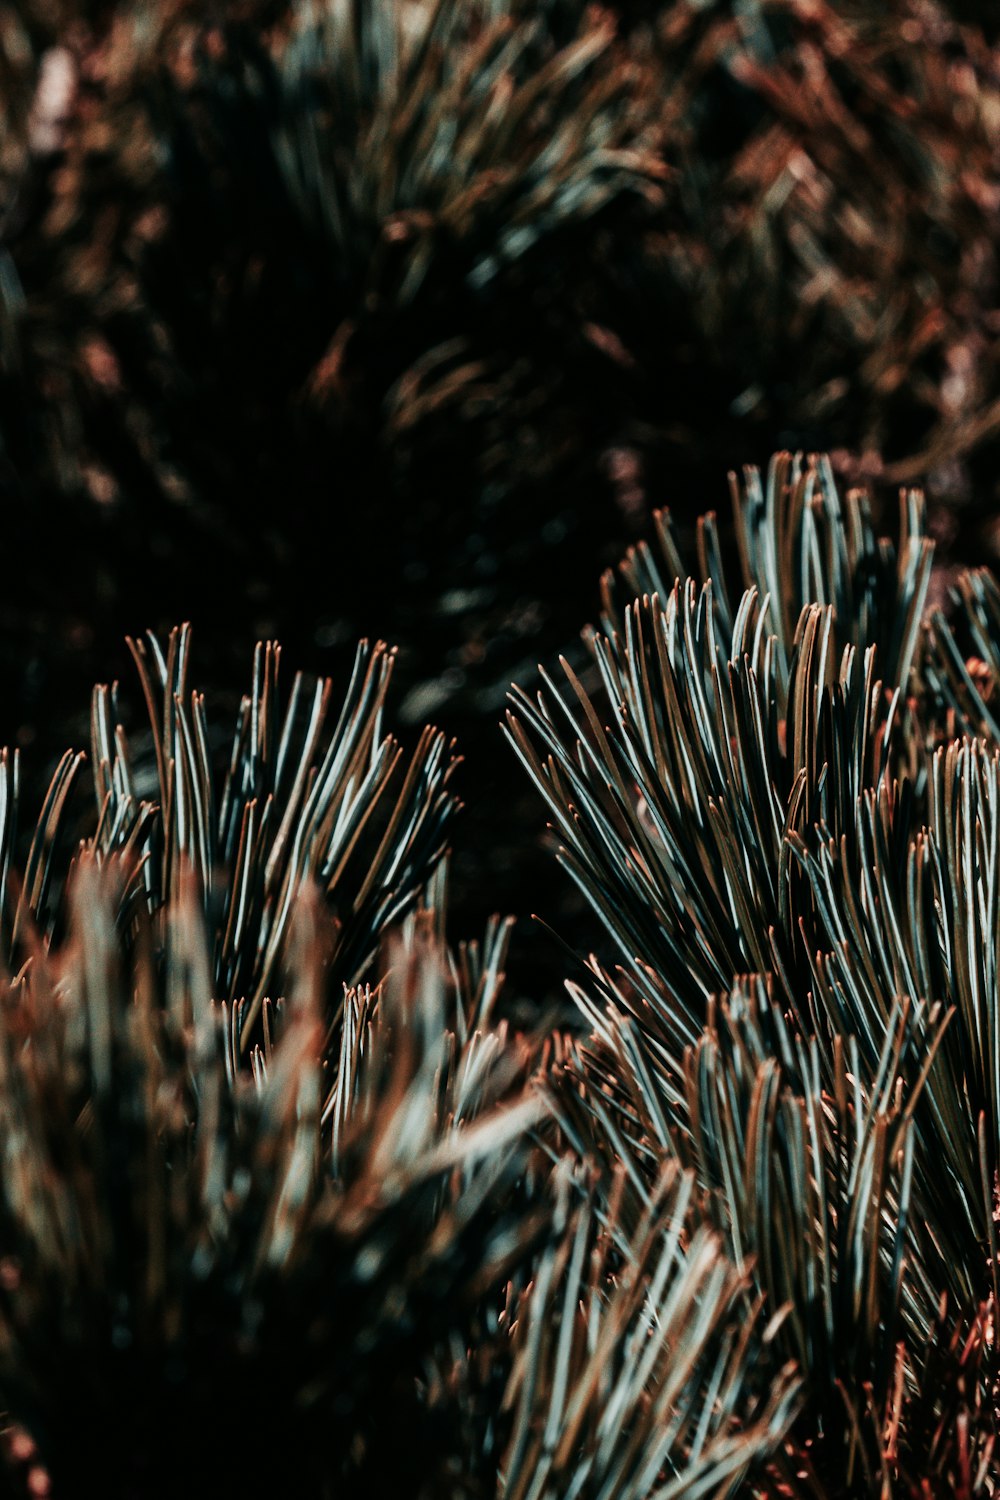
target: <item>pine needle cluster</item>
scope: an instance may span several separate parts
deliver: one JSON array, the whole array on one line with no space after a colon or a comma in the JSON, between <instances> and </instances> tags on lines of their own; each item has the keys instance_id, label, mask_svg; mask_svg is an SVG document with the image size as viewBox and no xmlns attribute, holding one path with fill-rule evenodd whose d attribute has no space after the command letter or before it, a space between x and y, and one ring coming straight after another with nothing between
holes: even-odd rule
<instances>
[{"instance_id":1,"label":"pine needle cluster","mask_svg":"<svg viewBox=\"0 0 1000 1500\"><path fill-rule=\"evenodd\" d=\"M714 515L701 522L697 562L685 569L668 515L659 516L659 552L640 546L604 584L605 618L590 635L592 688L565 664L565 686L548 678L536 700L517 690L508 732L549 808L562 862L588 900L604 944L571 989L587 1029L548 1071L548 1086L566 1143L603 1164L609 1197L622 1161L634 1164L629 1189L646 1204L665 1162L683 1163L704 1191L706 1216L779 1324L769 1345L777 1379L787 1359L804 1377L802 1405L754 1491L787 1495L990 1495L996 1483L998 1177L1000 1126L996 909L1000 748L991 733L990 705L996 680L996 582L980 571L959 581L952 616L923 610L932 562L918 494L903 493L898 544L876 538L865 496L839 494L827 462L780 456L733 491L739 572L724 568Z\"/></svg>"}]
</instances>

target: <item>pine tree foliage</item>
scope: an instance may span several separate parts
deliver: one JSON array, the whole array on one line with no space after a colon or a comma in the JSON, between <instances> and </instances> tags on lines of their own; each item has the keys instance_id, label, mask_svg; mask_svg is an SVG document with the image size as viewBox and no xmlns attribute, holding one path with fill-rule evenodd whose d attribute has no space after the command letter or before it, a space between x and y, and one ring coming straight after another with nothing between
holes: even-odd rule
<instances>
[{"instance_id":1,"label":"pine tree foliage","mask_svg":"<svg viewBox=\"0 0 1000 1500\"><path fill-rule=\"evenodd\" d=\"M442 713L513 799L516 773L491 730L509 681L565 647L588 607L591 561L636 535L647 498L668 492L690 513L721 447L737 462L777 444L834 447L838 471L930 481L946 541L950 507L967 518L954 548L990 552L999 411L995 325L998 226L996 29L987 7L932 0L827 5L799 0L582 6L558 0L221 0L210 8L130 0L30 0L0 6L0 497L11 545L23 560L0 600L0 667L12 738L44 737L43 761L63 747L65 717L114 658L123 630L165 629L229 569L242 585L196 626L215 681L242 670L232 642L278 635L315 671L337 670L357 636L383 632L404 643L402 715L414 724ZM507 906L522 898L532 865L489 807L478 813L466 861ZM329 555L361 557L377 549L400 582L375 604L366 568L344 566L335 595L326 587ZM286 581L294 573L318 609L304 618ZM487 871L476 862L486 844L503 851Z\"/></svg>"},{"instance_id":2,"label":"pine tree foliage","mask_svg":"<svg viewBox=\"0 0 1000 1500\"><path fill-rule=\"evenodd\" d=\"M748 465L740 483L730 475L731 506L739 564L738 593L753 590L768 600L767 635L774 640L782 691L788 690L788 673L803 609L807 604L832 607L832 647L838 654L847 646L877 648L880 673L885 684L906 686L930 581L933 546L926 536L924 501L920 490L908 489L901 493L899 543L877 536L869 498L860 488L841 494L826 454L808 460L781 452L771 460L764 483L758 470ZM660 560L645 541L631 549L618 570L609 570L602 583L605 619L621 629L618 600L657 593L666 602L675 579L686 576L681 543L669 510L653 512ZM725 641L734 639L735 611L715 512L709 512L696 523L699 576L712 584L715 614Z\"/></svg>"},{"instance_id":3,"label":"pine tree foliage","mask_svg":"<svg viewBox=\"0 0 1000 1500\"><path fill-rule=\"evenodd\" d=\"M59 948L37 943L29 963L4 985L0 1047L3 1174L0 1201L3 1276L0 1351L8 1484L35 1494L42 1475L55 1494L173 1494L179 1484L206 1496L233 1487L248 1493L373 1493L403 1458L385 1447L406 1438L413 1494L446 1478L435 1467L453 1463L448 1415L420 1396L492 1289L496 1295L537 1229L509 1200L539 1103L525 1092L525 1053L495 1033L467 1031L476 1018L444 976L441 951L423 922L397 948L387 986L347 993L337 1066L325 1067L322 904L299 894L291 982L248 1066L242 1066L232 1007L215 999L195 877L183 883L160 911L164 962L145 911L121 923L128 862L83 854L71 884L69 937Z\"/></svg>"},{"instance_id":4,"label":"pine tree foliage","mask_svg":"<svg viewBox=\"0 0 1000 1500\"><path fill-rule=\"evenodd\" d=\"M955 626L953 630L941 609L933 613L928 626L930 642L925 670L936 699L953 713L952 728L973 737L981 737L992 743L1000 743L1000 727L994 712L997 683L1000 678L1000 590L992 573L986 569L971 569L961 573L952 592Z\"/></svg>"},{"instance_id":5,"label":"pine tree foliage","mask_svg":"<svg viewBox=\"0 0 1000 1500\"><path fill-rule=\"evenodd\" d=\"M993 451L999 416L996 354L985 292L997 279L996 18L985 9L955 0L842 0L804 5L798 0L770 0L743 6L721 2L654 9L652 23L667 118L665 149L683 211L657 243L658 259L686 292L687 308L707 347L725 352L692 362L698 397L708 393L713 365L743 422L762 434L790 431L805 445L824 432L847 472L876 471L897 485L931 474L937 497L947 505L959 494L989 520L995 495Z\"/></svg>"},{"instance_id":6,"label":"pine tree foliage","mask_svg":"<svg viewBox=\"0 0 1000 1500\"><path fill-rule=\"evenodd\" d=\"M596 12L582 16L565 40L516 0L421 0L224 6L213 12L124 2L100 17L33 7L0 31L9 72L21 82L6 137L21 174L2 290L13 337L3 345L13 401L27 402L25 435L10 421L3 435L24 478L132 508L143 490L147 522L183 533L180 497L231 552L246 509L273 527L272 484L291 496L278 535L300 542L342 494L349 459L391 487L392 500L413 499L408 473L439 450L445 422L482 483L512 488L499 445L518 445L523 478L552 468L544 428L565 426L567 377L553 359L533 370L526 360L526 334L542 315L559 345L578 334L598 258L590 246L604 210L653 197L661 174L641 66L616 47L613 22ZM38 134L48 75L68 79L46 137ZM252 465L241 463L239 441L249 411L260 426ZM567 281L568 299L537 295L558 274ZM30 451L25 436L46 440L50 452ZM220 497L232 493L232 516L219 515Z\"/></svg>"},{"instance_id":7,"label":"pine tree foliage","mask_svg":"<svg viewBox=\"0 0 1000 1500\"><path fill-rule=\"evenodd\" d=\"M396 668L403 722L441 716L515 793L517 776L492 728L512 674L530 663L524 640L543 628L557 648L584 608L588 574L580 567L578 604L548 598L555 554L567 545L590 557L617 522L604 462L621 422L623 350L609 302L614 267L630 256L664 186L648 67L602 10L510 0L228 0L207 8L141 0L0 5L0 78L4 85L0 172L10 172L0 235L0 505L23 566L0 602L0 672L9 713L4 738L34 742L45 762L83 732L72 717L95 678L114 669L123 633L167 628L192 610L209 681L238 682L243 641L278 636L315 673L344 671L356 638L385 634L407 643ZM497 889L463 917L476 930L497 902L509 908L519 885L519 842L511 838L489 881ZM464 859L472 865L496 831L486 806ZM381 595L361 559L378 553L398 585ZM223 575L236 579L224 613L207 607ZM55 650L52 618L76 641L72 654ZM330 557L346 560L330 590Z\"/></svg>"},{"instance_id":8,"label":"pine tree foliage","mask_svg":"<svg viewBox=\"0 0 1000 1500\"><path fill-rule=\"evenodd\" d=\"M996 1482L999 1139L997 973L1000 747L985 736L994 654L987 574L959 578L951 615L924 611L930 563L919 495L904 494L899 545L877 538L864 496L840 496L824 461L781 458L734 490L740 596L713 518L699 528L701 582L689 576L668 516L658 518L660 553L638 548L606 583L590 671L516 700L508 731L550 808L566 864L605 930L604 946L570 987L584 1030L531 1038L498 1017L509 924L494 920L481 944L447 947L445 840L453 807L449 747L428 731L407 768L383 724L392 653L363 643L338 714L330 684L297 678L283 707L277 647L260 646L229 750L189 680L190 632L132 643L150 729L129 735L116 688L98 687L92 705L95 804L82 837L72 812L81 756L60 762L18 875L17 757L0 762L5 977L0 1019L0 1399L10 1493L170 1493L179 1481L316 1493L558 1497L991 1495ZM185 1430L164 1457L163 1432Z\"/></svg>"},{"instance_id":9,"label":"pine tree foliage","mask_svg":"<svg viewBox=\"0 0 1000 1500\"><path fill-rule=\"evenodd\" d=\"M326 728L332 687L296 679L285 711L278 702L279 648L260 645L228 758L218 746L202 695L188 691L190 632L181 628L162 649L154 637L132 645L151 720L148 738L125 735L115 688L97 687L93 696L94 806L85 838L71 838L73 791L82 756L61 761L17 877L17 757L2 760L5 956L0 998L0 1470L4 1493L19 1495L249 1494L471 1496L727 1496L781 1444L799 1402L799 1377L787 1359L774 1375L775 1321L708 1214L694 1172L671 1161L647 1190L622 1158L610 1197L591 1169L563 1159L547 1093L537 1085L541 1046L498 1016L510 922L491 921L481 943L447 945L447 870L438 845L452 808L441 738L425 736L397 792L385 792L400 753L381 728L392 655L363 643L337 722ZM368 886L385 896L371 909L341 873L357 845Z\"/></svg>"},{"instance_id":10,"label":"pine tree foliage","mask_svg":"<svg viewBox=\"0 0 1000 1500\"><path fill-rule=\"evenodd\" d=\"M639 1203L629 1203L625 1158L619 1158L607 1202L591 1193L571 1212L566 1172L559 1179L561 1233L541 1260L526 1305L520 1309L513 1369L505 1400L515 1407L513 1434L502 1472L501 1492L506 1500L525 1497L604 1496L620 1499L732 1494L754 1460L770 1453L783 1436L795 1408L799 1384L789 1364L765 1392L761 1380L769 1334L760 1302L748 1298L745 1278L725 1254L697 1199L694 1176L669 1166Z\"/></svg>"},{"instance_id":11,"label":"pine tree foliage","mask_svg":"<svg viewBox=\"0 0 1000 1500\"><path fill-rule=\"evenodd\" d=\"M570 988L591 1031L549 1073L566 1142L603 1162L608 1184L620 1154L639 1163L648 1188L666 1160L694 1170L726 1243L773 1313L789 1309L773 1347L804 1373L807 1394L788 1445L759 1483L785 1494L991 1493L995 1480L998 1118L996 932L998 746L982 739L949 739L956 729L988 730L968 688L988 696L991 580L978 573L960 580L957 617L921 619L930 563L918 497L904 494L900 546L876 540L861 496L840 501L824 464L775 459L765 488L754 473L734 496L745 592L730 609L712 517L699 528L702 587L687 576L667 517L659 519L662 559L641 548L605 586L605 621L591 636L593 691L566 665L563 691L548 676L536 702L518 690L508 731L549 808L562 859L605 931L608 958ZM964 661L962 635L984 651L983 663ZM654 590L626 603L628 586Z\"/></svg>"},{"instance_id":12,"label":"pine tree foliage","mask_svg":"<svg viewBox=\"0 0 1000 1500\"><path fill-rule=\"evenodd\" d=\"M484 288L540 240L593 218L607 202L657 174L654 160L643 156L635 129L643 117L626 109L629 75L595 65L611 51L615 31L610 16L598 16L567 46L546 57L544 20L532 21L508 0L457 6L444 0L396 5L379 0L365 8L346 4L298 11L279 69L288 105L280 111L279 158L301 212L321 224L338 256L340 270L403 308L417 298L444 245L453 247L454 269L472 288ZM399 413L408 426L418 417Z\"/></svg>"},{"instance_id":13,"label":"pine tree foliage","mask_svg":"<svg viewBox=\"0 0 1000 1500\"><path fill-rule=\"evenodd\" d=\"M450 820L458 804L449 787L457 761L442 733L425 730L407 764L400 744L382 726L394 655L381 643L361 642L344 698L336 710L332 682L295 676L287 704L281 701L280 646L261 643L254 654L251 690L242 700L223 775L218 775L220 737L208 718L204 695L189 687L191 632L185 625L172 632L165 648L154 637L130 643L150 720L136 760L119 715L117 685L94 688L91 729L95 814L87 844L97 858L124 857L133 874L124 902L166 908L192 871L212 937L213 996L238 1003L243 1049L259 1025L264 996L280 988L296 896L305 883L318 884L335 919L336 935L330 961L338 985L357 983L386 932L418 899L443 855ZM28 920L49 933L56 924L62 892L59 854L74 781L85 757L66 753L56 769L33 836L19 893L4 889L8 944L15 947ZM7 758L2 768L4 822L0 843L7 868L16 834L16 759Z\"/></svg>"},{"instance_id":14,"label":"pine tree foliage","mask_svg":"<svg viewBox=\"0 0 1000 1500\"><path fill-rule=\"evenodd\" d=\"M571 559L636 526L648 489L696 490L714 444L740 456L771 440L842 445L834 460L781 457L732 483L732 526L704 516L692 552L667 514L606 580L589 663L516 698L508 733L549 809L564 863L594 915L594 953L569 982L581 1025L540 1042L502 1018L508 925L493 921L480 945L447 946L444 854L454 811L452 745L427 729L409 759L383 725L393 653L363 643L341 705L326 680L281 694L278 648L261 644L231 740L189 685L190 632L132 642L149 730L108 685L91 700L92 810L80 812L83 757L67 752L23 835L18 755L0 757L0 1492L23 1495L291 1493L616 1500L718 1497L995 1496L1000 1488L1000 1230L1000 589L986 569L959 573L946 607L930 609L932 556L921 494L904 488L896 540L881 538L867 496L838 488L833 471L929 482L987 524L1000 417L995 310L999 231L997 22L963 0L569 5L563 0L227 0L217 5L0 1L0 494L13 569L4 592L5 705L24 727L75 632L80 662L127 618L177 617L157 578L215 598L226 566L235 578L211 676L246 623L283 618L322 652L378 624L415 636L404 719L459 697L468 716L496 703L532 632L555 643L572 619ZM517 816L500 795L479 871L516 882ZM320 621L286 605L290 576L303 596L330 598ZM401 587L375 590L363 560L377 550Z\"/></svg>"}]
</instances>

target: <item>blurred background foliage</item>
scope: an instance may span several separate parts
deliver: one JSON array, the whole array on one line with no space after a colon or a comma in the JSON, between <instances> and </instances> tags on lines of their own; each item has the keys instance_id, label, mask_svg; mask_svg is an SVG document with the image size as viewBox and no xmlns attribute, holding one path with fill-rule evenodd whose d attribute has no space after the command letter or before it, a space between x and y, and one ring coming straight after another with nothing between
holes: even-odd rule
<instances>
[{"instance_id":1,"label":"blurred background foliage","mask_svg":"<svg viewBox=\"0 0 1000 1500\"><path fill-rule=\"evenodd\" d=\"M94 677L129 672L122 635L192 619L203 676L232 703L253 638L278 635L301 666L345 679L359 634L397 642L396 717L414 728L430 718L458 739L469 811L457 827L452 886L456 928L478 929L487 910L532 911L550 883L544 858L524 837L534 800L497 730L507 685L559 651L578 652L578 623L598 610L597 574L647 529L651 506L669 504L681 535L721 495L718 475L779 448L830 449L840 479L872 485L876 508L899 484L925 483L942 567L996 555L1000 429L997 274L1000 233L1000 27L988 6L928 1L718 0L584 6L565 0L249 0L209 4L25 0L0 6L0 485L7 559L0 613L1 739L23 746L28 784L43 786L60 751L88 737L78 713ZM513 946L512 980L534 968L549 940L529 930Z\"/></svg>"}]
</instances>

